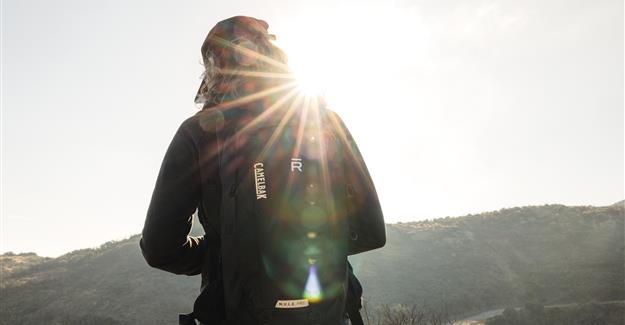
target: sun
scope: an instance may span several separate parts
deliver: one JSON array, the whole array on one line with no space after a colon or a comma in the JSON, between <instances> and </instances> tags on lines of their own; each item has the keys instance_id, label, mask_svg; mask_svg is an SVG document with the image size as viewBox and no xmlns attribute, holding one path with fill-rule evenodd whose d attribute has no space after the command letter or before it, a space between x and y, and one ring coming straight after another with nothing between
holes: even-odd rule
<instances>
[{"instance_id":1,"label":"sun","mask_svg":"<svg viewBox=\"0 0 625 325\"><path fill-rule=\"evenodd\" d=\"M316 66L315 64L295 64L291 63L290 67L297 83L297 86L300 92L305 95L312 96L325 95L327 84L326 82L324 88L324 82L327 78L327 74L324 74L323 67Z\"/></svg>"},{"instance_id":2,"label":"sun","mask_svg":"<svg viewBox=\"0 0 625 325\"><path fill-rule=\"evenodd\" d=\"M312 45L313 42L311 38L306 36L306 30L300 36L282 45L287 53L288 57L288 65L294 77L299 90L302 94L312 96L326 95L334 90L339 88L336 83L339 77L338 73L340 69L340 61L338 57L329 57L326 49L319 48Z\"/></svg>"},{"instance_id":3,"label":"sun","mask_svg":"<svg viewBox=\"0 0 625 325\"><path fill-rule=\"evenodd\" d=\"M315 46L315 38L305 36L307 31L303 31L298 37L286 42L283 47L287 54L289 67L294 77L299 91L302 95L314 97L321 96L326 100L332 101L338 97L343 97L354 90L353 88L356 84L354 80L355 74L349 74L348 71L349 64L345 64L344 57L339 53L332 52L332 49L341 49L343 45L337 43L332 39L326 39L323 46Z\"/></svg>"},{"instance_id":4,"label":"sun","mask_svg":"<svg viewBox=\"0 0 625 325\"><path fill-rule=\"evenodd\" d=\"M360 4L356 6L345 3L332 6L331 10L325 7L307 7L306 12L285 16L273 22L271 29L277 36L276 45L284 50L288 58L288 64L299 85L299 92L306 95L322 96L329 108L346 115L356 115L366 111L379 112L381 107L401 107L400 82L410 77L411 69L415 71L422 63L427 66L424 56L427 52L426 28L416 28L415 24L421 27L417 9L409 9L379 4ZM385 94L384 102L380 102L380 94ZM404 31L412 31L409 35Z\"/></svg>"},{"instance_id":5,"label":"sun","mask_svg":"<svg viewBox=\"0 0 625 325\"><path fill-rule=\"evenodd\" d=\"M288 64L291 71L295 78L300 92L304 95L330 97L339 91L343 92L351 85L350 81L345 79L345 75L342 74L346 66L343 62L343 56L335 50L343 48L343 45L338 43L336 39L332 37L321 38L324 34L315 29L311 29L309 24L295 24L284 35L278 36L277 45L286 51L288 58Z\"/></svg>"},{"instance_id":6,"label":"sun","mask_svg":"<svg viewBox=\"0 0 625 325\"><path fill-rule=\"evenodd\" d=\"M382 34L377 24L392 24L396 19L395 15L380 15L380 9L366 7L357 13L349 6L336 6L330 13L320 7L319 12L308 12L302 15L287 17L282 22L278 22L275 31L277 37L276 44L286 52L289 66L303 94L312 95L321 95L330 105L345 106L359 96L366 95L363 91L380 72L390 64L397 63L393 61L376 62L374 56L383 57L380 51L385 48L391 48L393 34ZM374 25L365 17L376 16L376 25Z\"/></svg>"}]
</instances>

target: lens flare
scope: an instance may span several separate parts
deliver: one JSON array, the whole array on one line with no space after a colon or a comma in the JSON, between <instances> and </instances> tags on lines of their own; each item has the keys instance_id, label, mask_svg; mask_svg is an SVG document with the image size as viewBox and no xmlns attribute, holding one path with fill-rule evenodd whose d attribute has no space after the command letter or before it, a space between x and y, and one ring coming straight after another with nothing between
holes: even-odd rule
<instances>
[{"instance_id":1,"label":"lens flare","mask_svg":"<svg viewBox=\"0 0 625 325\"><path fill-rule=\"evenodd\" d=\"M308 278L306 282L304 294L304 298L308 299L311 302L317 302L321 300L322 296L322 292L319 281L317 276L316 267L315 265L311 265L309 269L309 273Z\"/></svg>"}]
</instances>

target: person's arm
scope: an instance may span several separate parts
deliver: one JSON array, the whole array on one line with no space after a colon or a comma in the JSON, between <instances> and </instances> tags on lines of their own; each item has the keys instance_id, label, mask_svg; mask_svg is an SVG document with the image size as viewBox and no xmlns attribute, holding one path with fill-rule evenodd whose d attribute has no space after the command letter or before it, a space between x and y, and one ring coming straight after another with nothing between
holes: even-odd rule
<instances>
[{"instance_id":1,"label":"person's arm","mask_svg":"<svg viewBox=\"0 0 625 325\"><path fill-rule=\"evenodd\" d=\"M347 184L347 197L348 213L350 236L348 254L352 255L382 247L386 244L386 235L384 219L378 196L372 179L362 156L353 137L340 117L335 112L331 116L331 122L338 131L338 135L343 147L343 155L345 172Z\"/></svg>"},{"instance_id":2,"label":"person's arm","mask_svg":"<svg viewBox=\"0 0 625 325\"><path fill-rule=\"evenodd\" d=\"M140 242L140 246L144 257L150 266L177 274L195 275L200 273L202 262L206 249L206 244L202 237L190 237L189 233L192 225L192 216L198 206L201 196L201 183L198 162L198 152L192 139L186 131L184 122L174 136L167 150L160 169L148 210Z\"/></svg>"}]
</instances>

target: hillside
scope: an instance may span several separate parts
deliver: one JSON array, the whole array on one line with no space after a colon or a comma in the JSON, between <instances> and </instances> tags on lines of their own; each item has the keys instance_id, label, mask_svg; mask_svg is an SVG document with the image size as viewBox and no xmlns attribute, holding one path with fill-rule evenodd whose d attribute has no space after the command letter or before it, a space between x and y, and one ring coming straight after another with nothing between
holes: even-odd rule
<instances>
[{"instance_id":1,"label":"hillside","mask_svg":"<svg viewBox=\"0 0 625 325\"><path fill-rule=\"evenodd\" d=\"M624 277L624 205L600 207L582 206L545 205L505 209L475 215L387 225L388 242L384 248L349 258L363 283L370 306L385 304L414 304L443 305L456 315L497 308L520 306L529 301L544 304L559 304L592 301L625 300ZM97 249L79 250L55 259L33 258L17 267L17 259L7 255L2 256L2 271L0 303L0 324L172 324L177 322L177 313L189 311L199 286L199 278L171 275L148 267L142 258L138 245L139 235L126 240L108 243Z\"/></svg>"},{"instance_id":2,"label":"hillside","mask_svg":"<svg viewBox=\"0 0 625 325\"><path fill-rule=\"evenodd\" d=\"M528 300L548 304L574 302L616 300L625 298L624 279L624 242L623 205L614 205L605 207L546 205L513 208L456 218L447 218L430 221L394 224L387 227L388 241L383 251L365 253L352 259L358 274L366 280L367 290L377 303L399 303L408 304L424 301L431 303L443 302L456 313L476 311L522 304Z\"/></svg>"}]
</instances>

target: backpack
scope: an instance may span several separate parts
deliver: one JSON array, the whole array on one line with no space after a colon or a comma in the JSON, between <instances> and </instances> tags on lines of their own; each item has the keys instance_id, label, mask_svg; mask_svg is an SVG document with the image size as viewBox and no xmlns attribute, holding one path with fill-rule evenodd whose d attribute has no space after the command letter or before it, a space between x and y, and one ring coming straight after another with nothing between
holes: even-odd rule
<instances>
[{"instance_id":1,"label":"backpack","mask_svg":"<svg viewBox=\"0 0 625 325\"><path fill-rule=\"evenodd\" d=\"M219 166L223 197L221 207L221 258L227 320L233 323L250 324L339 324L343 322L348 285L348 266L347 261L349 233L346 200L347 194L341 142L329 119L329 111L323 108L299 107L297 101L290 105L256 114L251 110L231 110L224 113L225 123ZM227 116L241 112L244 116Z\"/></svg>"},{"instance_id":2,"label":"backpack","mask_svg":"<svg viewBox=\"0 0 625 325\"><path fill-rule=\"evenodd\" d=\"M207 324L343 324L346 312L353 324L363 324L359 314L362 289L347 260L347 255L381 247L384 243L384 224L378 200L369 175L354 144L348 141L352 137L334 113L324 108L301 107L297 101L280 109L256 111L247 107L215 111L212 120L221 120L217 129L220 186L221 190L219 247L211 254L211 281L203 287L190 315L181 315L180 322L195 318Z\"/></svg>"}]
</instances>

